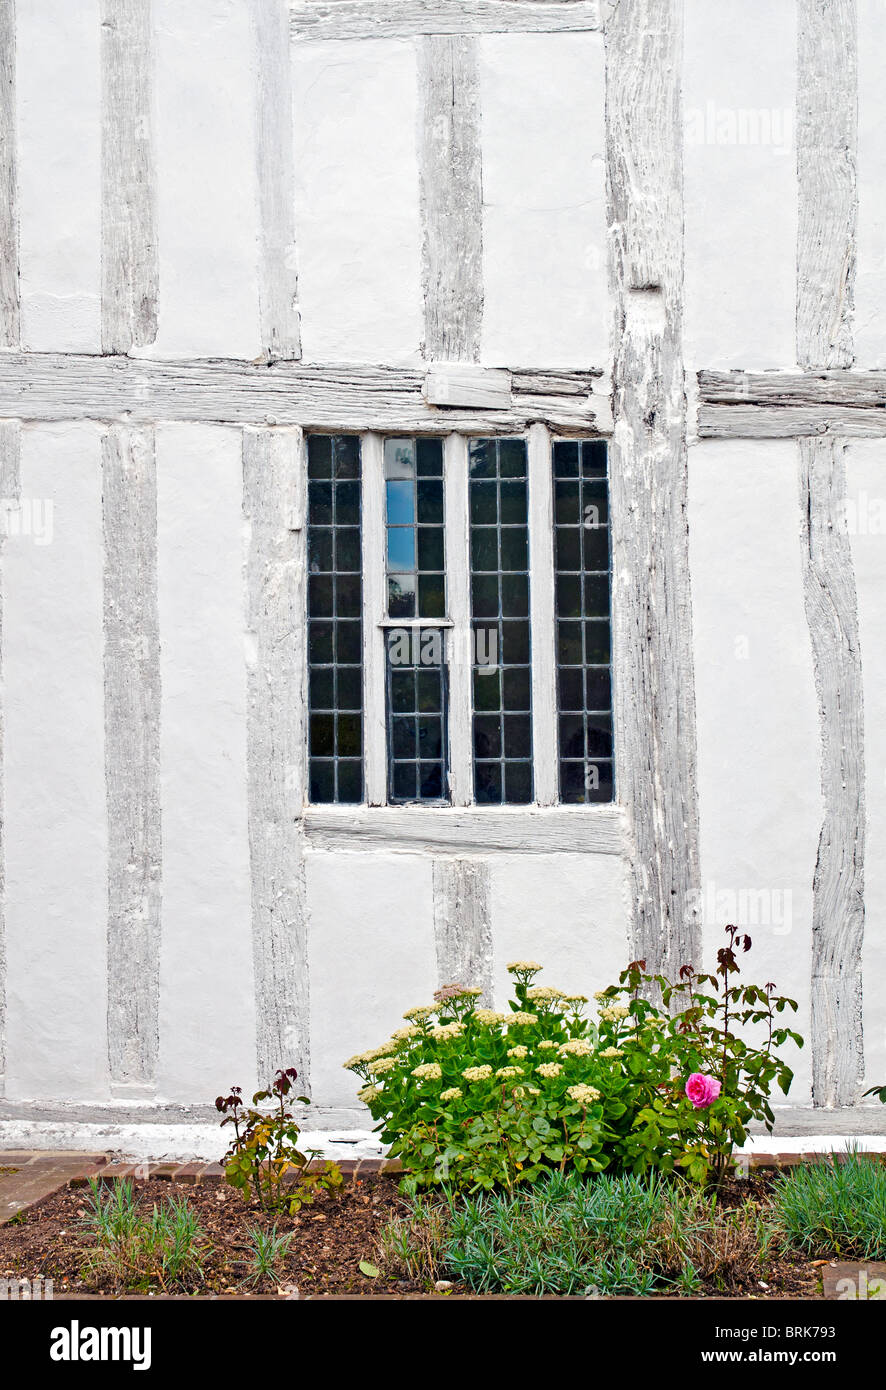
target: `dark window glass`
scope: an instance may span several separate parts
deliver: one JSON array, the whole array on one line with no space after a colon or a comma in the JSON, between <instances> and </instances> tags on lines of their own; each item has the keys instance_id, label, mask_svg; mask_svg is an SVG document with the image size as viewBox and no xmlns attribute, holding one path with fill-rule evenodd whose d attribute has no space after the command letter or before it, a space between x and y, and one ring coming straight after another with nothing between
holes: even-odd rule
<instances>
[{"instance_id":1,"label":"dark window glass","mask_svg":"<svg viewBox=\"0 0 886 1390\"><path fill-rule=\"evenodd\" d=\"M607 451L604 441L556 441L553 446L558 688L559 781L561 802L580 804L612 801L614 793L611 694L610 556Z\"/></svg>"},{"instance_id":2,"label":"dark window glass","mask_svg":"<svg viewBox=\"0 0 886 1390\"><path fill-rule=\"evenodd\" d=\"M308 438L308 695L309 717L309 799L313 802L361 803L363 796L363 707L360 458L359 439L355 436L316 436Z\"/></svg>"},{"instance_id":3,"label":"dark window glass","mask_svg":"<svg viewBox=\"0 0 886 1390\"><path fill-rule=\"evenodd\" d=\"M389 799L393 802L442 802L448 800L447 697L447 673L444 629L437 627L405 627L387 632L387 715Z\"/></svg>"},{"instance_id":4,"label":"dark window glass","mask_svg":"<svg viewBox=\"0 0 886 1390\"><path fill-rule=\"evenodd\" d=\"M471 593L473 641L473 753L475 801L479 804L526 804L533 799L531 715L527 461L526 443L521 439L471 441L470 450Z\"/></svg>"},{"instance_id":5,"label":"dark window glass","mask_svg":"<svg viewBox=\"0 0 886 1390\"><path fill-rule=\"evenodd\" d=\"M385 440L384 453L386 499L386 555L388 586L388 615L393 618L441 618L445 616L444 516L443 495L443 447L440 439L392 439Z\"/></svg>"}]
</instances>

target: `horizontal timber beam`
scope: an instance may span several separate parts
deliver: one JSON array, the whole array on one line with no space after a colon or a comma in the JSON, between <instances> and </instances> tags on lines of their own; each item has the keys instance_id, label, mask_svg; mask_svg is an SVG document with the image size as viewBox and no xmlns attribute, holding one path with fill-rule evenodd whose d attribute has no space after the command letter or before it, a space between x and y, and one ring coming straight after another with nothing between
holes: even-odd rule
<instances>
[{"instance_id":1,"label":"horizontal timber beam","mask_svg":"<svg viewBox=\"0 0 886 1390\"><path fill-rule=\"evenodd\" d=\"M291 34L301 40L327 40L412 37L420 35L587 31L601 29L603 25L600 0L461 0L290 0Z\"/></svg>"},{"instance_id":2,"label":"horizontal timber beam","mask_svg":"<svg viewBox=\"0 0 886 1390\"><path fill-rule=\"evenodd\" d=\"M590 395L597 372L528 371L511 373L511 403L495 409L434 407L425 400L425 372L386 367L288 363L264 365L227 360L158 361L120 357L45 353L1 353L0 358L0 418L47 421L85 419L149 423L171 421L259 425L299 425L303 428L418 433L520 432L535 420L546 423L554 433L597 434L609 429L609 401L603 394Z\"/></svg>"},{"instance_id":3,"label":"horizontal timber beam","mask_svg":"<svg viewBox=\"0 0 886 1390\"><path fill-rule=\"evenodd\" d=\"M880 437L886 435L886 371L833 370L802 373L699 372L698 435L703 438L782 438L811 436Z\"/></svg>"},{"instance_id":4,"label":"horizontal timber beam","mask_svg":"<svg viewBox=\"0 0 886 1390\"><path fill-rule=\"evenodd\" d=\"M627 844L626 814L617 805L588 808L496 808L346 807L308 807L302 820L308 849L322 851L382 850L410 853L430 852L445 856L512 854L590 853L624 855Z\"/></svg>"}]
</instances>

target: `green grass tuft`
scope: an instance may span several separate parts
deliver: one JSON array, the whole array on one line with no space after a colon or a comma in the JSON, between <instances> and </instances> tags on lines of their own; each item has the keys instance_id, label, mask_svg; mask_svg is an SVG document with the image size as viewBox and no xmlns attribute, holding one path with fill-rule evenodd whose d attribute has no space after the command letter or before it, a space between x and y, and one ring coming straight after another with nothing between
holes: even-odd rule
<instances>
[{"instance_id":1,"label":"green grass tuft","mask_svg":"<svg viewBox=\"0 0 886 1390\"><path fill-rule=\"evenodd\" d=\"M785 1245L802 1250L811 1257L873 1260L886 1258L886 1168L880 1160L849 1152L840 1163L828 1158L813 1164L802 1164L777 1178L773 1191L774 1231Z\"/></svg>"}]
</instances>

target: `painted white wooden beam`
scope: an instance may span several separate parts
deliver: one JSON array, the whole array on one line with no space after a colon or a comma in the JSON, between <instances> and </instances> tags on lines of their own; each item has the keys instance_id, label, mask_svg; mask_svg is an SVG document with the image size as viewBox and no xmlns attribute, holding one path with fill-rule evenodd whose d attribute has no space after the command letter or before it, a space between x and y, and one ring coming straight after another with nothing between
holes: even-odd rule
<instances>
[{"instance_id":1,"label":"painted white wooden beam","mask_svg":"<svg viewBox=\"0 0 886 1390\"><path fill-rule=\"evenodd\" d=\"M107 1006L109 1077L113 1094L131 1095L135 1087L152 1096L158 1066L162 871L160 767L160 648L157 573L157 484L154 433L152 427L112 425L102 439L102 506L104 549L103 600L104 646L104 745L108 841Z\"/></svg>"},{"instance_id":2,"label":"painted white wooden beam","mask_svg":"<svg viewBox=\"0 0 886 1390\"><path fill-rule=\"evenodd\" d=\"M108 353L123 353L153 343L157 337L159 281L156 181L153 133L153 40L151 6L146 0L101 0L102 141L102 348Z\"/></svg>"},{"instance_id":3,"label":"painted white wooden beam","mask_svg":"<svg viewBox=\"0 0 886 1390\"><path fill-rule=\"evenodd\" d=\"M555 432L594 435L606 428L607 401L590 395L596 373L531 370L512 373L512 400L509 408L434 407L424 399L425 372L385 367L283 362L266 365L228 360L151 361L123 356L11 352L0 355L0 418L31 420L128 420L134 422L183 421L270 425L300 425L308 429L352 431L362 429L419 434L522 432L531 421L543 421Z\"/></svg>"},{"instance_id":4,"label":"painted white wooden beam","mask_svg":"<svg viewBox=\"0 0 886 1390\"><path fill-rule=\"evenodd\" d=\"M682 67L682 7L679 0L632 0L615 8L607 24L607 176L616 355L613 386L614 430L610 458L614 607L613 629L615 764L619 802L628 809L633 833L631 951L672 976L687 962L701 962L701 928L696 903L700 879L693 645L688 546L686 412L682 344L683 252L681 71Z\"/></svg>"},{"instance_id":5,"label":"painted white wooden beam","mask_svg":"<svg viewBox=\"0 0 886 1390\"><path fill-rule=\"evenodd\" d=\"M865 787L863 687L856 585L850 541L845 525L846 477L843 441L808 436L799 441L799 493L804 591L821 725L821 785L824 812L813 878L811 996L813 1104L828 1107L857 1103L865 1072L862 984L862 955L864 935ZM853 304L857 229L857 16L855 0L798 0L798 104L797 137L798 197L796 334L798 363L811 368L846 368L854 362Z\"/></svg>"},{"instance_id":6,"label":"painted white wooden beam","mask_svg":"<svg viewBox=\"0 0 886 1390\"><path fill-rule=\"evenodd\" d=\"M628 833L625 812L617 806L588 807L470 807L308 807L303 820L309 849L318 851L386 849L398 852L488 856L500 853L511 854L591 853L621 855L628 853Z\"/></svg>"},{"instance_id":7,"label":"painted white wooden beam","mask_svg":"<svg viewBox=\"0 0 886 1390\"><path fill-rule=\"evenodd\" d=\"M806 372L774 372L760 373L700 371L698 375L699 398L697 428L700 438L783 438L812 436L879 437L886 435L886 372L832 369Z\"/></svg>"},{"instance_id":8,"label":"painted white wooden beam","mask_svg":"<svg viewBox=\"0 0 886 1390\"><path fill-rule=\"evenodd\" d=\"M429 35L418 40L418 88L422 98L418 143L422 232L422 278L424 305L424 331L423 354L427 359L475 363L480 357L484 292L483 271L483 206L480 119L480 87L477 42L468 35ZM436 400L429 394L428 400L438 404L475 404L458 398ZM497 405L497 400L475 403Z\"/></svg>"},{"instance_id":9,"label":"painted white wooden beam","mask_svg":"<svg viewBox=\"0 0 886 1390\"><path fill-rule=\"evenodd\" d=\"M292 481L305 473L302 432L296 428L245 430L243 434L243 512L248 525L248 546L245 563L247 644L247 771L253 961L256 999L256 1073L264 1079L281 1067L296 1066L303 1078L309 1074L310 1049L306 890L303 861L303 834L299 817L304 805L306 784L307 664L304 619L307 583L303 487L296 492Z\"/></svg>"},{"instance_id":10,"label":"painted white wooden beam","mask_svg":"<svg viewBox=\"0 0 886 1390\"><path fill-rule=\"evenodd\" d=\"M16 19L15 0L0 0L0 347L14 348L20 345L20 308L16 102Z\"/></svg>"},{"instance_id":11,"label":"painted white wooden beam","mask_svg":"<svg viewBox=\"0 0 886 1390\"><path fill-rule=\"evenodd\" d=\"M520 32L559 32L596 30L602 28L601 4L595 0L471 0L290 0L291 34L300 40L327 40L381 38L404 38L433 34L474 34Z\"/></svg>"},{"instance_id":12,"label":"painted white wooden beam","mask_svg":"<svg viewBox=\"0 0 886 1390\"><path fill-rule=\"evenodd\" d=\"M261 226L259 300L262 343L269 360L300 359L301 347L295 232L295 182L292 115L291 58L285 0L249 0L258 66L256 112L256 166Z\"/></svg>"}]
</instances>

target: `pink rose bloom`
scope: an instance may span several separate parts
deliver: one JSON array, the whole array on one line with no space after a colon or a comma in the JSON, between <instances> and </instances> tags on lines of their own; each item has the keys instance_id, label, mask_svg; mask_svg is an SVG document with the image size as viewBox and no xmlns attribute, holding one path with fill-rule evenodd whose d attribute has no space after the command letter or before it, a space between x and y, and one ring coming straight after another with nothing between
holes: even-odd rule
<instances>
[{"instance_id":1,"label":"pink rose bloom","mask_svg":"<svg viewBox=\"0 0 886 1390\"><path fill-rule=\"evenodd\" d=\"M699 1109L706 1108L713 1104L720 1094L721 1088L721 1082L717 1078L694 1072L688 1079L685 1089L686 1094L694 1108Z\"/></svg>"}]
</instances>

